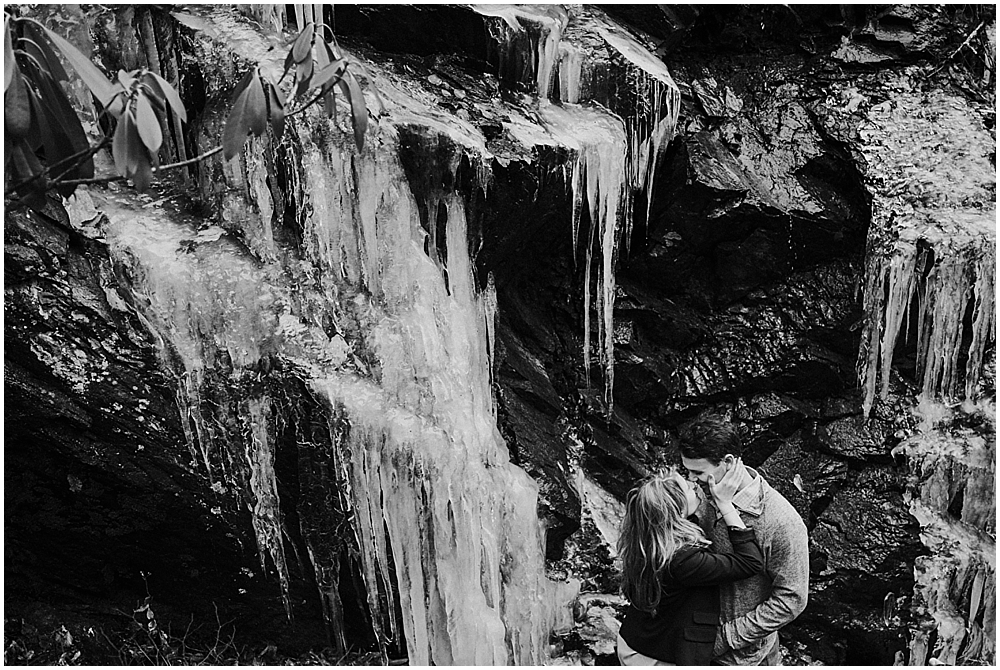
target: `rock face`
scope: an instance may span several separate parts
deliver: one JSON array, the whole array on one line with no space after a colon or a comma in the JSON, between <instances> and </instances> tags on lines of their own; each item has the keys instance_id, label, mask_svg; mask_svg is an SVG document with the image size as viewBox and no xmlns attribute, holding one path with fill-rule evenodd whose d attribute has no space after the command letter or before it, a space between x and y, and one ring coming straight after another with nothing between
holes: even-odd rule
<instances>
[{"instance_id":1,"label":"rock face","mask_svg":"<svg viewBox=\"0 0 1000 670\"><path fill-rule=\"evenodd\" d=\"M620 501L640 476L673 457L676 428L703 411L723 413L746 433L746 459L792 502L810 527L813 586L808 611L783 634L795 652L826 663L882 664L908 653L910 663L992 658L995 582L982 500L992 493L981 438L938 436L932 449L908 445L905 466L891 449L918 426L909 409L915 392L988 394L994 283L983 233L956 252L900 234L909 256L888 243L899 201L875 177L903 169L888 161L932 120L913 121L923 99L895 95L897 107L874 101L900 84L871 64L914 62L938 48L933 12L906 8L869 18L796 5L724 12L711 7L484 7L337 6L335 26L365 89L373 117L363 152L355 150L341 114L331 121L314 111L291 120L283 142L252 140L237 160L210 159L148 197L110 186L43 214L7 211L5 228L7 593L23 619L40 603L69 602L127 611L149 594L177 624L220 607L282 647L364 648L419 664L541 663L554 628L565 659L610 661L619 613L613 546ZM106 68L157 67L182 90L192 124L171 137L174 157L193 156L218 142L232 86L250 61L280 75L284 39L228 7L214 6L178 22L159 8L122 8L101 15L93 30ZM928 93L965 148L948 155L948 175L972 166L976 185L912 207L925 221L947 208L955 225L987 216L986 136L960 97ZM895 331L913 296L935 301L914 360L891 367ZM957 360L936 357L968 303L972 306ZM867 390L855 389L859 342L879 343L878 354L861 356ZM978 537L973 551L943 551L956 532ZM886 280L893 300L872 306ZM568 603L582 586L575 627ZM867 304L856 290L868 277Z\"/></svg>"}]
</instances>

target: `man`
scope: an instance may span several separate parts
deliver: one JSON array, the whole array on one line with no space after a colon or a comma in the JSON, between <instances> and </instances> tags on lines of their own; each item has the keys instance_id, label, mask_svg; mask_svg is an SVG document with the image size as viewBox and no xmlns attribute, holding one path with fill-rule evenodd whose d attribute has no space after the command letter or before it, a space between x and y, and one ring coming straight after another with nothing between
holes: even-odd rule
<instances>
[{"instance_id":1,"label":"man","mask_svg":"<svg viewBox=\"0 0 1000 670\"><path fill-rule=\"evenodd\" d=\"M719 482L728 471L735 469L740 482L733 503L740 511L745 523L755 531L765 557L765 571L745 580L720 585L722 623L716 640L713 665L781 665L777 631L798 616L805 608L808 598L809 559L807 530L799 514L785 498L768 484L760 474L741 463L742 445L739 436L730 424L717 417L708 417L693 421L680 432L682 463L690 479L697 481L705 492L698 514L702 528L720 551L731 551L721 514L712 506L707 487L710 477Z\"/></svg>"}]
</instances>

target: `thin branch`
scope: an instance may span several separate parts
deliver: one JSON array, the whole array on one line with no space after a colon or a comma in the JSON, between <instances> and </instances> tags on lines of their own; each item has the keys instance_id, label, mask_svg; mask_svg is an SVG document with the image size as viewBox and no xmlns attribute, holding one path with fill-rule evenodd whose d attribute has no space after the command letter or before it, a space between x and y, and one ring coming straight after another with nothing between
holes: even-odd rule
<instances>
[{"instance_id":1,"label":"thin branch","mask_svg":"<svg viewBox=\"0 0 1000 670\"><path fill-rule=\"evenodd\" d=\"M984 25L986 23L982 20L970 33L962 44L943 60L938 67L934 69L924 76L924 79L928 79L942 69L950 61L964 48L969 45L974 37Z\"/></svg>"},{"instance_id":2,"label":"thin branch","mask_svg":"<svg viewBox=\"0 0 1000 670\"><path fill-rule=\"evenodd\" d=\"M303 104L298 108L286 114L285 119L290 118L299 114L317 102L333 88L338 83L342 80L347 72L348 63L346 63L343 71L339 77L334 81L330 81L324 84L316 95L306 103Z\"/></svg>"},{"instance_id":3,"label":"thin branch","mask_svg":"<svg viewBox=\"0 0 1000 670\"><path fill-rule=\"evenodd\" d=\"M306 103L291 112L287 113L284 117L287 119L297 115L320 100L328 91L327 87L324 87L320 92Z\"/></svg>"},{"instance_id":4,"label":"thin branch","mask_svg":"<svg viewBox=\"0 0 1000 670\"><path fill-rule=\"evenodd\" d=\"M151 170L158 175L158 173L194 164L210 157L221 151L224 148L220 145L196 157L187 160L160 166ZM82 185L103 184L127 180L126 177L119 175L112 175L109 176L84 179L68 180L52 184L57 186L70 185Z\"/></svg>"},{"instance_id":5,"label":"thin branch","mask_svg":"<svg viewBox=\"0 0 1000 670\"><path fill-rule=\"evenodd\" d=\"M91 146L63 159L52 165L47 167L39 173L28 178L12 186L5 191L5 197L10 195L15 191L36 180L44 177L49 173L72 161L76 161L69 167L51 181L56 182L63 176L77 167L111 142L111 138L105 136L97 145ZM58 182L61 184L66 182Z\"/></svg>"},{"instance_id":6,"label":"thin branch","mask_svg":"<svg viewBox=\"0 0 1000 670\"><path fill-rule=\"evenodd\" d=\"M106 137L97 145L84 152L84 156L72 165L61 172L51 180L57 182L70 172L88 160L100 150L110 144L113 140L109 137ZM47 169L51 171L59 166L65 161L61 161Z\"/></svg>"},{"instance_id":7,"label":"thin branch","mask_svg":"<svg viewBox=\"0 0 1000 670\"><path fill-rule=\"evenodd\" d=\"M204 160L212 156L221 151L224 148L220 145L198 156L182 161L161 166L152 170L157 173L163 171L179 168L194 164Z\"/></svg>"}]
</instances>

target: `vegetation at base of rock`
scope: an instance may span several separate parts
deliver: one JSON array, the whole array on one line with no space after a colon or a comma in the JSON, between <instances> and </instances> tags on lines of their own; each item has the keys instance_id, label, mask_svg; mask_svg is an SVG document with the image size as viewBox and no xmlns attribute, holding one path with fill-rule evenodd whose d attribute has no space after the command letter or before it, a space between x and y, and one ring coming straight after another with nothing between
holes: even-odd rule
<instances>
[{"instance_id":1,"label":"vegetation at base of rock","mask_svg":"<svg viewBox=\"0 0 1000 670\"><path fill-rule=\"evenodd\" d=\"M153 611L144 602L130 615L121 611L115 622L105 626L65 623L49 619L47 625L17 617L4 617L4 664L28 666L123 666L142 665L173 666L240 666L244 665L293 666L330 666L383 665L380 653L351 650L340 655L330 648L305 651L282 650L273 644L245 644L239 640L234 622L216 619L197 623L193 618L183 631L160 630L154 617L146 616Z\"/></svg>"},{"instance_id":2,"label":"vegetation at base of rock","mask_svg":"<svg viewBox=\"0 0 1000 670\"><path fill-rule=\"evenodd\" d=\"M217 153L218 147L190 160L162 166L158 163L164 128L169 127L168 114L181 123L187 122L187 112L176 89L158 73L144 68L119 72L112 81L91 60L65 38L34 19L7 13L4 19L4 74L5 176L5 198L17 193L32 209L45 209L45 192L55 190L63 197L71 196L79 184L116 180L116 177L94 177L93 155L110 145L118 178L130 179L140 193L148 189L154 173L187 165ZM276 84L260 74L255 65L238 84L223 135L224 156L228 161L241 152L248 134L260 137L270 125L275 142L281 140L286 119L321 101L328 116L333 117L336 108L334 88L339 87L350 108L357 149L363 149L368 113L363 93L349 65L336 46L322 36L328 32L310 21L302 28L290 47L281 79ZM72 106L63 86L70 81L58 52L88 88L99 107L98 121L115 128L91 145L78 111ZM294 86L285 99L278 87L294 66ZM285 111L291 101L300 103L294 111Z\"/></svg>"}]
</instances>

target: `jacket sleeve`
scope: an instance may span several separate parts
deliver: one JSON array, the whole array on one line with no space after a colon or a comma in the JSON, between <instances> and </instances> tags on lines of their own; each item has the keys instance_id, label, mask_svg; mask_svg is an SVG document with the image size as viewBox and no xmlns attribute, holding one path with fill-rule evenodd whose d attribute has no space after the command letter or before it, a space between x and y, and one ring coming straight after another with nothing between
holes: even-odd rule
<instances>
[{"instance_id":1,"label":"jacket sleeve","mask_svg":"<svg viewBox=\"0 0 1000 670\"><path fill-rule=\"evenodd\" d=\"M809 566L808 535L801 517L795 512L787 523L779 524L771 541L767 571L773 582L770 596L748 613L724 623L719 634L731 649L740 649L778 630L796 618L805 608L808 600Z\"/></svg>"},{"instance_id":2,"label":"jacket sleeve","mask_svg":"<svg viewBox=\"0 0 1000 670\"><path fill-rule=\"evenodd\" d=\"M715 552L708 548L700 548L682 553L670 565L670 577L686 586L695 586L710 585L743 579L762 571L765 567L763 554L753 529L734 529L729 531L730 538L733 549L732 553L724 552Z\"/></svg>"}]
</instances>

